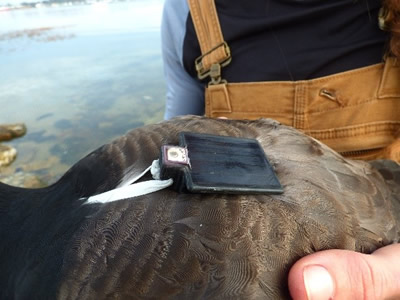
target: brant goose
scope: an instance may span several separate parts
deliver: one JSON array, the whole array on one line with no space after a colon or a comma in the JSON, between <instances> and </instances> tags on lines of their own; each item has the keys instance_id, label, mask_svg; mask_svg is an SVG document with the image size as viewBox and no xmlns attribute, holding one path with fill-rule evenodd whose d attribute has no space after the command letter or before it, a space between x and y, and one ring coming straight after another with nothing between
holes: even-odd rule
<instances>
[{"instance_id":1,"label":"brant goose","mask_svg":"<svg viewBox=\"0 0 400 300\"><path fill-rule=\"evenodd\" d=\"M295 130L268 119L253 121L222 120L187 116L133 130L123 136L91 153L74 165L57 183L42 189L23 189L0 184L0 299L283 299L288 298L287 281L288 270L297 259L315 251L332 248L342 248L368 253L382 246L399 241L400 228L400 166L392 161L366 162L347 160L319 142ZM122 186L147 168L160 154L160 147L164 144L177 145L180 131L256 139L261 145L276 173L284 190L283 194L198 194L178 193L169 188L143 195L110 202L89 201L95 196Z\"/></svg>"}]
</instances>

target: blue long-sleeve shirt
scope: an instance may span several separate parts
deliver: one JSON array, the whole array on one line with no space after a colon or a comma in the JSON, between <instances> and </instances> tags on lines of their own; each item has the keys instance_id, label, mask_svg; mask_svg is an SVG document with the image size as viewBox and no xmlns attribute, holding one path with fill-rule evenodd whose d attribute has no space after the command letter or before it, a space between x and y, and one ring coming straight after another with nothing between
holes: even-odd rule
<instances>
[{"instance_id":1,"label":"blue long-sleeve shirt","mask_svg":"<svg viewBox=\"0 0 400 300\"><path fill-rule=\"evenodd\" d=\"M167 89L165 119L169 119L175 116L190 114L199 115L204 114L204 89L203 84L191 76L183 67L183 46L186 29L186 22L189 12L188 4L186 0L166 0L164 8L163 18L161 30L162 42L162 52L164 64L164 72L167 84Z\"/></svg>"}]
</instances>

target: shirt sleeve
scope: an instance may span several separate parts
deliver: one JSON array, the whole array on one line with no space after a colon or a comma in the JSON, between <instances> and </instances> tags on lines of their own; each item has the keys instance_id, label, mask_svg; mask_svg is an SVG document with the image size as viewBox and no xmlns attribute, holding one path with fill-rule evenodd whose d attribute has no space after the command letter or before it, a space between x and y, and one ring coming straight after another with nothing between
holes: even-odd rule
<instances>
[{"instance_id":1,"label":"shirt sleeve","mask_svg":"<svg viewBox=\"0 0 400 300\"><path fill-rule=\"evenodd\" d=\"M183 44L186 27L186 20L189 13L189 9L186 0L165 0L162 22L161 31L162 54L167 91L166 100L166 108L164 118L169 119L176 116L189 114L200 115L204 115L204 85L199 81L189 75L184 68L182 60Z\"/></svg>"}]
</instances>

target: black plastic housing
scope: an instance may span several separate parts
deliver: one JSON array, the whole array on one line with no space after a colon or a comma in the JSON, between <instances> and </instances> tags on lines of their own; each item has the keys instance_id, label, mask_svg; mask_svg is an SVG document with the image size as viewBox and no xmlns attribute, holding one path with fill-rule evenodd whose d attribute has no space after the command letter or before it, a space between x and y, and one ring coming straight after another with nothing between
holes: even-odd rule
<instances>
[{"instance_id":1,"label":"black plastic housing","mask_svg":"<svg viewBox=\"0 0 400 300\"><path fill-rule=\"evenodd\" d=\"M177 147L166 145L162 147L160 161L161 179L174 178L173 188L179 192L206 193L247 194L258 194L262 193L275 194L279 194L283 192L282 187L274 171L270 165L264 152L257 140L251 139L183 132L180 135L180 147L185 150L178 150L182 152L186 151L187 157L186 161L182 158L180 162L170 161L166 152L170 147Z\"/></svg>"}]
</instances>

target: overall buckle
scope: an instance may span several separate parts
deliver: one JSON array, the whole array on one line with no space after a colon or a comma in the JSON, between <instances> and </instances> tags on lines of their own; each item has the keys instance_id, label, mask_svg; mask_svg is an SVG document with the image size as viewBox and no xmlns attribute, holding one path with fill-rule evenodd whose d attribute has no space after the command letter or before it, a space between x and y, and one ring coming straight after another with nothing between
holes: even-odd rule
<instances>
[{"instance_id":1,"label":"overall buckle","mask_svg":"<svg viewBox=\"0 0 400 300\"><path fill-rule=\"evenodd\" d=\"M228 44L224 41L211 49L207 52L198 57L195 61L195 65L198 76L199 79L203 79L210 75L211 80L210 84L216 84L221 83L222 79L221 78L221 67L228 65L231 61L231 52ZM226 55L226 57L220 61L211 65L211 68L205 69L202 62L203 58L211 53L217 49L223 45Z\"/></svg>"}]
</instances>

